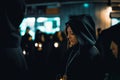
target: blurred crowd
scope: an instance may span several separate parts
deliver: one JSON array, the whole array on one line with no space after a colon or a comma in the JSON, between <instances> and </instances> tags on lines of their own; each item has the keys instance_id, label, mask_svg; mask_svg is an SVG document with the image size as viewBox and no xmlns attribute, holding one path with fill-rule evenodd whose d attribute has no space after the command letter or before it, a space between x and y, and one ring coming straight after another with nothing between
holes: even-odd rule
<instances>
[{"instance_id":1,"label":"blurred crowd","mask_svg":"<svg viewBox=\"0 0 120 80\"><path fill-rule=\"evenodd\" d=\"M63 61L64 55L65 57L65 52L67 49L67 39L65 35L65 32L61 31L59 31L54 34L48 34L44 33L39 30L36 30L35 37L34 41L32 38L32 37L29 32L30 32L30 28L28 27L27 26L25 34L22 36L21 45L23 53L28 64L29 69L31 77L34 78L36 78L36 80L40 78L43 78L44 76L48 76L44 78L46 78L51 79L51 80L55 78L55 76L57 76L60 72L61 74L61 72L63 65L61 61ZM48 79L44 79L46 80Z\"/></svg>"}]
</instances>

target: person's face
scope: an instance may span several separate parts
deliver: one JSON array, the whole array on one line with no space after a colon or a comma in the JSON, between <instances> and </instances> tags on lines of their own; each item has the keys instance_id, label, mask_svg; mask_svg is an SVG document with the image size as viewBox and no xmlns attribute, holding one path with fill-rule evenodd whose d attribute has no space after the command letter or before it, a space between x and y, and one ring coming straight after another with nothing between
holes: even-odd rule
<instances>
[{"instance_id":1,"label":"person's face","mask_svg":"<svg viewBox=\"0 0 120 80\"><path fill-rule=\"evenodd\" d=\"M78 43L77 37L76 36L73 32L70 26L67 28L67 37L69 41L70 46L73 46Z\"/></svg>"}]
</instances>

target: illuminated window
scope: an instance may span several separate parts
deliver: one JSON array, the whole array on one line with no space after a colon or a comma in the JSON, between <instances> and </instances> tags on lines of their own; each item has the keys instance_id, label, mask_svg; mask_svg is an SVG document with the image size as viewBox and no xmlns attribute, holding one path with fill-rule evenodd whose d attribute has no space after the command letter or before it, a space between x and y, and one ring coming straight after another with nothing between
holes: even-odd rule
<instances>
[{"instance_id":1,"label":"illuminated window","mask_svg":"<svg viewBox=\"0 0 120 80\"><path fill-rule=\"evenodd\" d=\"M39 29L39 30L48 34L54 34L55 32L60 30L60 18L58 17L38 17L37 19L37 23L36 26L37 24L37 29Z\"/></svg>"},{"instance_id":2,"label":"illuminated window","mask_svg":"<svg viewBox=\"0 0 120 80\"><path fill-rule=\"evenodd\" d=\"M20 33L22 37L25 33L26 27L28 27L29 25L30 29L30 33L32 37L33 41L35 37L35 30L38 29L42 32L49 34L53 34L58 31L60 31L60 18L58 17L37 17L39 18L31 17L27 17L26 19L25 17L20 25ZM36 18L36 22L35 24L35 20ZM36 28L35 26L36 24Z\"/></svg>"},{"instance_id":3,"label":"illuminated window","mask_svg":"<svg viewBox=\"0 0 120 80\"><path fill-rule=\"evenodd\" d=\"M32 39L34 39L35 29L34 24L35 26L35 18L33 17L27 17L26 19L25 17L20 25L20 34L23 36L25 33L26 27L29 26L30 28L30 34L32 37Z\"/></svg>"}]
</instances>

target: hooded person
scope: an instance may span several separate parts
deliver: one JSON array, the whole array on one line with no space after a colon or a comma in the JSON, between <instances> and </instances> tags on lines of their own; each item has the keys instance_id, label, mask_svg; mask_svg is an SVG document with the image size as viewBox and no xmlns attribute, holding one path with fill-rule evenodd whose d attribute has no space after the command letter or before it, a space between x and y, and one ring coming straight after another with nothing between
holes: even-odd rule
<instances>
[{"instance_id":1,"label":"hooded person","mask_svg":"<svg viewBox=\"0 0 120 80\"><path fill-rule=\"evenodd\" d=\"M96 46L99 50L102 56L103 56L104 62L105 73L109 74L106 76L107 80L120 80L120 36L119 38L120 32L120 22L116 24L111 26L111 27L106 29L102 31L97 41L96 42Z\"/></svg>"},{"instance_id":2,"label":"hooded person","mask_svg":"<svg viewBox=\"0 0 120 80\"><path fill-rule=\"evenodd\" d=\"M24 0L12 0L7 2L6 0L1 0L0 5L0 28L1 26L0 33L0 38L1 36L0 41L0 75L1 73L0 78L2 80L9 80L7 79L14 80L24 80L25 78L26 77L22 75L27 71L27 66L23 53L22 55L21 45L20 47L21 39L21 38L19 30L19 26L21 23L24 17L25 9L25 4Z\"/></svg>"},{"instance_id":3,"label":"hooded person","mask_svg":"<svg viewBox=\"0 0 120 80\"><path fill-rule=\"evenodd\" d=\"M65 61L66 65L64 66L66 66L64 76L63 75L64 80L95 80L103 80L104 75L103 74L99 67L101 63L101 58L99 54L99 52L95 46L94 46L96 41L95 30L95 24L91 16L89 15L82 15L78 16L74 17L76 18L71 18L66 24L66 29L65 29L68 40L68 49L66 53L66 57Z\"/></svg>"}]
</instances>

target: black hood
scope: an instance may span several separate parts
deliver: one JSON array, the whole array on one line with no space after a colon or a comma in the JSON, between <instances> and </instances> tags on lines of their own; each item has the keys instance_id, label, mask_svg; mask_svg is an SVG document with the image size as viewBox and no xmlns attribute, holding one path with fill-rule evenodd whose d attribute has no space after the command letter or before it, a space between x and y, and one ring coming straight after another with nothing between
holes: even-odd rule
<instances>
[{"instance_id":1,"label":"black hood","mask_svg":"<svg viewBox=\"0 0 120 80\"><path fill-rule=\"evenodd\" d=\"M0 33L0 38L1 36L0 43L0 47L6 47L4 48L8 47L6 48L11 47L16 47L20 46L21 42L21 38L19 30L19 27L22 21L25 16L25 4L24 0L12 0L8 2L5 0L1 0L0 5L0 28L1 26Z\"/></svg>"},{"instance_id":2,"label":"black hood","mask_svg":"<svg viewBox=\"0 0 120 80\"><path fill-rule=\"evenodd\" d=\"M78 37L78 40L81 45L87 45L91 46L95 44L96 40L96 37L95 24L91 16L89 15L80 15L78 16L77 16L73 18L70 19L66 24L66 26L70 25L71 29L72 29L74 34Z\"/></svg>"}]
</instances>

